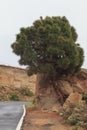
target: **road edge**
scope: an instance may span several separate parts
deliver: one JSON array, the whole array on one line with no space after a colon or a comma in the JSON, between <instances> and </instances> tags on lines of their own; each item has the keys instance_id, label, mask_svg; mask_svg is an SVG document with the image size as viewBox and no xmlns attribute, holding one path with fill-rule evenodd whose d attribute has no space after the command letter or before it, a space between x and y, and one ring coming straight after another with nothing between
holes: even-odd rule
<instances>
[{"instance_id":1,"label":"road edge","mask_svg":"<svg viewBox=\"0 0 87 130\"><path fill-rule=\"evenodd\" d=\"M17 124L16 130L21 130L22 125L24 117L26 113L26 109L24 104L23 106L23 114L19 121L18 126Z\"/></svg>"}]
</instances>

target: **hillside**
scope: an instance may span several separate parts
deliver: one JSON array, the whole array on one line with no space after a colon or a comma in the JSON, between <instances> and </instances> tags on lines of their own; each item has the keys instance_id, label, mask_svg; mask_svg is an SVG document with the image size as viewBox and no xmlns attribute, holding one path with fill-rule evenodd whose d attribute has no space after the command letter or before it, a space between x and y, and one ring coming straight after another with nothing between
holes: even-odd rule
<instances>
[{"instance_id":1,"label":"hillside","mask_svg":"<svg viewBox=\"0 0 87 130\"><path fill-rule=\"evenodd\" d=\"M16 93L20 98L20 95L21 95L21 98L20 100L25 100L28 98L24 96L23 97L21 93L20 92L23 88L27 89L25 88L29 88L31 92L32 91L34 94L35 92L35 87L36 77L35 75L30 77L28 76L25 69L18 68L10 66L0 65L0 100L5 100L3 99L9 100L7 99L8 95Z\"/></svg>"},{"instance_id":2,"label":"hillside","mask_svg":"<svg viewBox=\"0 0 87 130\"><path fill-rule=\"evenodd\" d=\"M37 96L36 103L28 107L27 106L27 111L26 115L24 119L23 128L22 130L30 130L28 129L35 130L33 129L42 130L59 130L87 130L87 70L85 69L80 69L82 70L74 75L63 75L63 76L58 78L57 83L56 81L57 85L56 91L54 90L52 84L48 84L47 76L46 79L44 75L37 75L36 86L36 92ZM58 91L62 92L64 101L62 105L57 94ZM58 89L59 87L60 89Z\"/></svg>"}]
</instances>

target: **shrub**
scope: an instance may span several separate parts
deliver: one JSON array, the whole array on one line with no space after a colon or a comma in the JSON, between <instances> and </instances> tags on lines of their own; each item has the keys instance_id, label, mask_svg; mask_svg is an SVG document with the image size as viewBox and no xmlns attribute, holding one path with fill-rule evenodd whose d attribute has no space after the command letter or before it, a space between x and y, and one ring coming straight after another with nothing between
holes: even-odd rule
<instances>
[{"instance_id":1,"label":"shrub","mask_svg":"<svg viewBox=\"0 0 87 130\"><path fill-rule=\"evenodd\" d=\"M29 91L31 90L27 87L23 87L23 89L22 87L20 91L22 95L23 94L25 96L30 96L30 97L34 95L32 91Z\"/></svg>"},{"instance_id":2,"label":"shrub","mask_svg":"<svg viewBox=\"0 0 87 130\"><path fill-rule=\"evenodd\" d=\"M19 97L17 93L13 93L9 95L9 99L13 101L19 101Z\"/></svg>"},{"instance_id":3,"label":"shrub","mask_svg":"<svg viewBox=\"0 0 87 130\"><path fill-rule=\"evenodd\" d=\"M32 103L32 104L27 107L31 110L36 110L36 105Z\"/></svg>"},{"instance_id":4,"label":"shrub","mask_svg":"<svg viewBox=\"0 0 87 130\"><path fill-rule=\"evenodd\" d=\"M70 125L77 126L84 128L86 128L87 130L87 104L85 103L83 104L78 104L74 106L73 104L72 107L65 109L64 109L62 113L63 113L63 117L65 121L65 123L69 123ZM79 127L75 127L75 130L79 129L77 128Z\"/></svg>"},{"instance_id":5,"label":"shrub","mask_svg":"<svg viewBox=\"0 0 87 130\"><path fill-rule=\"evenodd\" d=\"M87 92L84 92L82 96L82 99L86 101L87 104Z\"/></svg>"},{"instance_id":6,"label":"shrub","mask_svg":"<svg viewBox=\"0 0 87 130\"><path fill-rule=\"evenodd\" d=\"M75 125L79 123L79 119L75 117L75 118L71 116L68 118L68 123L71 125Z\"/></svg>"},{"instance_id":7,"label":"shrub","mask_svg":"<svg viewBox=\"0 0 87 130\"><path fill-rule=\"evenodd\" d=\"M79 126L75 126L72 130L78 130L79 128Z\"/></svg>"},{"instance_id":8,"label":"shrub","mask_svg":"<svg viewBox=\"0 0 87 130\"><path fill-rule=\"evenodd\" d=\"M69 119L68 118L72 113L72 109L70 108L68 108L62 112L63 114L62 115L65 120Z\"/></svg>"}]
</instances>

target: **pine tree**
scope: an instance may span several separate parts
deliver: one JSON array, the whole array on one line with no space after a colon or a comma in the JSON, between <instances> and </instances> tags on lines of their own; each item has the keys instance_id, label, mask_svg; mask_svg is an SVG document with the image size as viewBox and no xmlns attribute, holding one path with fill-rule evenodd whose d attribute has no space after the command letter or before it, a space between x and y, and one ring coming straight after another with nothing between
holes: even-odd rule
<instances>
[{"instance_id":1,"label":"pine tree","mask_svg":"<svg viewBox=\"0 0 87 130\"><path fill-rule=\"evenodd\" d=\"M69 74L68 73L72 74L78 71L82 65L84 60L84 53L82 48L76 42L78 36L74 27L70 25L69 21L67 20L65 16L63 17L48 17L47 15L47 17L43 19L42 17L34 22L32 26L26 28L22 28L21 27L20 32L16 37L16 41L12 44L13 52L18 55L20 56L20 58L19 63L22 65L27 65L29 69L28 70L28 74L30 75L38 73L51 74L54 76L65 74Z\"/></svg>"},{"instance_id":2,"label":"pine tree","mask_svg":"<svg viewBox=\"0 0 87 130\"><path fill-rule=\"evenodd\" d=\"M62 93L60 90L60 88L58 88L57 81L58 76L66 75L69 74L73 74L77 72L81 67L83 63L84 59L84 52L80 45L76 43L77 38L78 36L74 27L70 25L69 21L67 20L65 16L63 17L58 17L60 16L56 17L47 17L43 19L42 17L34 22L32 26L26 28L22 28L20 29L20 33L16 35L16 40L12 45L13 52L20 57L19 63L22 65L24 65L28 66L28 75L37 74L37 73L46 75L51 82L55 91L55 92L60 99L61 103L63 103L63 98Z\"/></svg>"}]
</instances>

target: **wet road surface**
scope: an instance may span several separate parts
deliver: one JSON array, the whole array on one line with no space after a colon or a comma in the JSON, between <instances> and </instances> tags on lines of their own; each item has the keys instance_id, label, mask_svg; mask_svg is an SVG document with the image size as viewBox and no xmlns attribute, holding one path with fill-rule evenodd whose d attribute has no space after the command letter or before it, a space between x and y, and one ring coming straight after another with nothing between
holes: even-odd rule
<instances>
[{"instance_id":1,"label":"wet road surface","mask_svg":"<svg viewBox=\"0 0 87 130\"><path fill-rule=\"evenodd\" d=\"M28 104L30 103L28 102L0 102L0 130L16 130L17 125L23 113L23 105Z\"/></svg>"}]
</instances>

